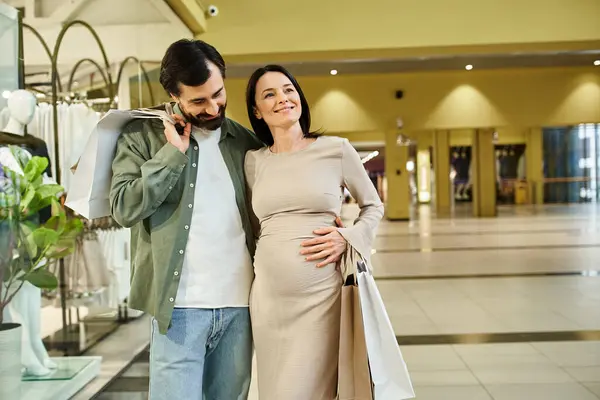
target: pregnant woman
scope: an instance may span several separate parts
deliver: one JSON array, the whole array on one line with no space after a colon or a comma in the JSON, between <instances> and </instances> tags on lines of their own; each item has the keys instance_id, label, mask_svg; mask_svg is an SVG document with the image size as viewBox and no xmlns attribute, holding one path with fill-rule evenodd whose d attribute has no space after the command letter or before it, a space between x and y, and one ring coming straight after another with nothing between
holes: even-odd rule
<instances>
[{"instance_id":1,"label":"pregnant woman","mask_svg":"<svg viewBox=\"0 0 600 400\"><path fill-rule=\"evenodd\" d=\"M259 396L261 400L333 400L336 396L340 325L340 301L343 273L335 262L334 247L345 246L345 241L365 257L369 257L374 233L383 215L383 206L358 154L348 141L342 138L316 135L310 132L310 114L307 101L294 77L282 67L270 65L257 70L250 79L247 89L247 103L248 115L255 133L268 146L246 154L245 169L253 210L260 224L254 265L255 277L251 295L251 315L257 359ZM343 198L343 188L347 188L360 206L360 215L351 228L334 228L336 216L340 215ZM324 236L323 227L331 232Z\"/></svg>"}]
</instances>

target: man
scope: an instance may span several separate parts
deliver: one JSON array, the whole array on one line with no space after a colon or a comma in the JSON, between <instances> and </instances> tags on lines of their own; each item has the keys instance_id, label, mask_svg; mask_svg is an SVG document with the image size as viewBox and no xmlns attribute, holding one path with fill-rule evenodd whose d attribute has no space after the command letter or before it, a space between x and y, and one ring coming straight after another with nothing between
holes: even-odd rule
<instances>
[{"instance_id":1,"label":"man","mask_svg":"<svg viewBox=\"0 0 600 400\"><path fill-rule=\"evenodd\" d=\"M251 376L252 340L248 302L253 276L252 258L256 246L247 196L243 165L246 152L264 146L253 133L225 116L227 100L224 84L225 62L215 48L200 40L180 40L169 47L161 63L160 82L176 103L174 110L185 127L179 135L173 127L152 119L141 119L128 124L119 140L113 166L113 175L110 199L114 219L124 227L132 227L132 270L130 306L153 315L150 354L150 400L179 399L234 400L247 398Z\"/></svg>"}]
</instances>

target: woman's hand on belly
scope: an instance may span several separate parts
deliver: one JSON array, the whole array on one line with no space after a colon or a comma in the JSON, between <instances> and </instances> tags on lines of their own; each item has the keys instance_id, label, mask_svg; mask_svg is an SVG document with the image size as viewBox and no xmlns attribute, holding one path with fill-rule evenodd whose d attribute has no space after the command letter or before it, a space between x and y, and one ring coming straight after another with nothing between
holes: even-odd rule
<instances>
[{"instance_id":1,"label":"woman's hand on belly","mask_svg":"<svg viewBox=\"0 0 600 400\"><path fill-rule=\"evenodd\" d=\"M304 241L301 245L303 248L299 253L303 255L308 255L306 261L324 260L317 264L318 268L340 261L342 255L346 250L347 244L345 239L338 231L338 227L344 227L339 216L336 220L337 227L326 227L315 230L314 232L318 237Z\"/></svg>"}]
</instances>

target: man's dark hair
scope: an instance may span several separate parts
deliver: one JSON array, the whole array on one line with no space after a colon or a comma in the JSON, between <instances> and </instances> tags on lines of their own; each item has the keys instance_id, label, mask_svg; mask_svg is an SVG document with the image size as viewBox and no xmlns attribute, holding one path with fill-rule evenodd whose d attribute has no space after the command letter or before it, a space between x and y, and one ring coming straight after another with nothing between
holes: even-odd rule
<instances>
[{"instance_id":1,"label":"man's dark hair","mask_svg":"<svg viewBox=\"0 0 600 400\"><path fill-rule=\"evenodd\" d=\"M199 86L204 84L210 78L210 72L207 63L210 62L216 65L224 78L226 70L225 63L219 52L212 46L204 41L198 40L181 39L169 46L161 63L160 78L160 83L167 92L176 96L180 95L180 84L188 86Z\"/></svg>"}]
</instances>

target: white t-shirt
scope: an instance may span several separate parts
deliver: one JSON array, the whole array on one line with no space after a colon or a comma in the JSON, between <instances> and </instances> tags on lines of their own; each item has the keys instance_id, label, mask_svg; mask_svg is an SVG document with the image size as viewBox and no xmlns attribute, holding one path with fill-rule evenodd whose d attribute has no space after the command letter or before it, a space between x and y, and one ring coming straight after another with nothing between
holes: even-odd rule
<instances>
[{"instance_id":1,"label":"white t-shirt","mask_svg":"<svg viewBox=\"0 0 600 400\"><path fill-rule=\"evenodd\" d=\"M234 186L218 145L222 130L206 131L194 128L192 134L198 143L197 179L195 185L195 195L189 235L175 306L181 308L208 308L247 307L249 303L249 296L254 274L250 255L247 248L245 234L235 196Z\"/></svg>"}]
</instances>

